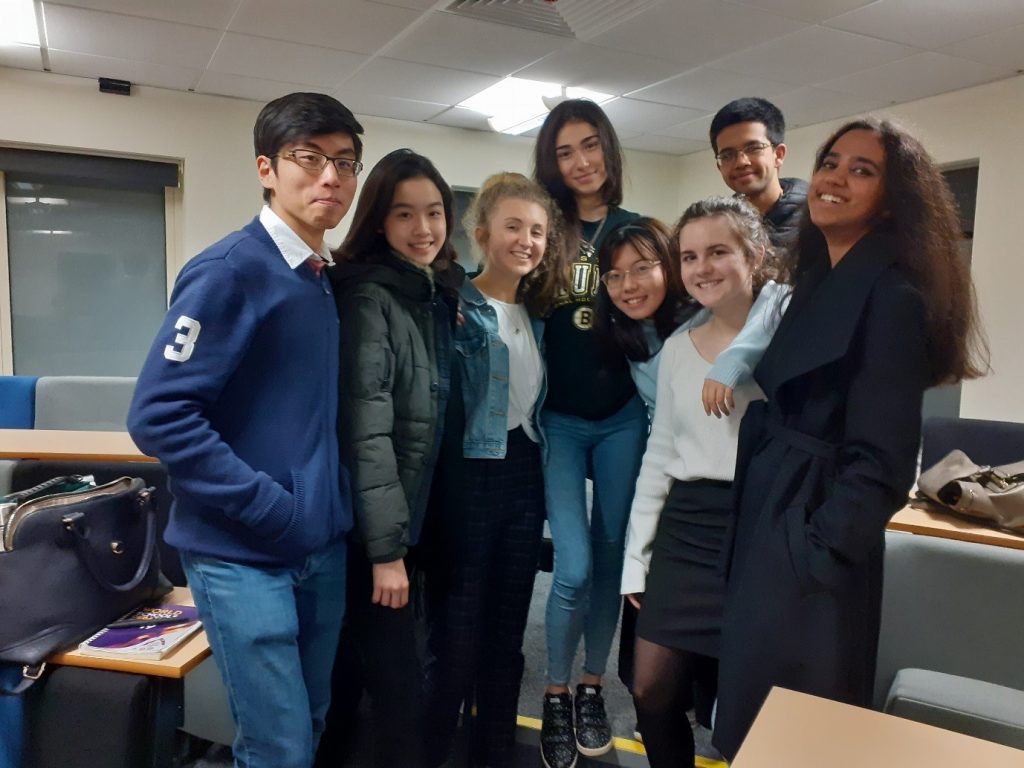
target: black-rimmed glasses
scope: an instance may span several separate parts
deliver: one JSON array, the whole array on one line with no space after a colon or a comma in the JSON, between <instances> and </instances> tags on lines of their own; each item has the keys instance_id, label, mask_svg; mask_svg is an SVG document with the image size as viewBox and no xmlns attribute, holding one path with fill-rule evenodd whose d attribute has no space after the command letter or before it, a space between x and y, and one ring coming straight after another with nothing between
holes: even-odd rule
<instances>
[{"instance_id":1,"label":"black-rimmed glasses","mask_svg":"<svg viewBox=\"0 0 1024 768\"><path fill-rule=\"evenodd\" d=\"M364 167L360 161L344 157L331 157L315 150L303 149L296 149L283 152L277 156L292 161L304 169L313 172L321 173L329 161L333 163L339 176L348 177L357 177Z\"/></svg>"}]
</instances>

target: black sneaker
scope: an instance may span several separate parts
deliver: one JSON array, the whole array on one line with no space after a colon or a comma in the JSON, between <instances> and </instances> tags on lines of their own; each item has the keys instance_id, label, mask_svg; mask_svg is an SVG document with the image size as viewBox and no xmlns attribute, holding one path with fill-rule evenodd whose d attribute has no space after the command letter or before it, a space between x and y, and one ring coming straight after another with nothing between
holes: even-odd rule
<instances>
[{"instance_id":1,"label":"black sneaker","mask_svg":"<svg viewBox=\"0 0 1024 768\"><path fill-rule=\"evenodd\" d=\"M546 768L574 768L577 762L578 755L573 725L572 696L567 692L559 694L544 694L543 712L540 742L542 760Z\"/></svg>"},{"instance_id":2,"label":"black sneaker","mask_svg":"<svg viewBox=\"0 0 1024 768\"><path fill-rule=\"evenodd\" d=\"M575 705L576 727L576 745L580 753L589 757L601 756L612 750L612 736L603 698L601 694L601 686L581 684L577 686Z\"/></svg>"}]
</instances>

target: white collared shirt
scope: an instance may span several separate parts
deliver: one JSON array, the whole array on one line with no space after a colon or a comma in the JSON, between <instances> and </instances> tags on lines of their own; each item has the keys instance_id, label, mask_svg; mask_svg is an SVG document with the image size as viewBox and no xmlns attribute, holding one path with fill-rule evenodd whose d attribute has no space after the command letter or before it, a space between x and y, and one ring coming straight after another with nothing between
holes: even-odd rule
<instances>
[{"instance_id":1,"label":"white collared shirt","mask_svg":"<svg viewBox=\"0 0 1024 768\"><path fill-rule=\"evenodd\" d=\"M259 220L274 241L289 267L293 270L310 258L320 258L329 265L334 264L329 247L323 242L319 251L314 251L271 209L269 205L264 205L259 216Z\"/></svg>"}]
</instances>

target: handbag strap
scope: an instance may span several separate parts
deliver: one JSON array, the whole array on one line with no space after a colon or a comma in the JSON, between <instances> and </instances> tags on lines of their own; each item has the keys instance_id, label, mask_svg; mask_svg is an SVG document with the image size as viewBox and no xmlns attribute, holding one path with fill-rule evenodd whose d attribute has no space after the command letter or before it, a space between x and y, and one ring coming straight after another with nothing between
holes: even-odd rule
<instances>
[{"instance_id":1,"label":"handbag strap","mask_svg":"<svg viewBox=\"0 0 1024 768\"><path fill-rule=\"evenodd\" d=\"M95 554L89 544L88 534L80 524L85 516L80 512L71 513L62 518L62 523L72 535L78 554L95 580L102 586L111 591L120 593L132 591L144 580L151 566L156 546L156 511L152 498L154 489L150 487L139 491L133 500L136 506L146 514L146 529L144 550L138 568L130 580L121 584L112 583L102 573L96 562Z\"/></svg>"},{"instance_id":2,"label":"handbag strap","mask_svg":"<svg viewBox=\"0 0 1024 768\"><path fill-rule=\"evenodd\" d=\"M40 662L39 664L33 665L24 665L21 670L22 674L20 679L12 687L8 687L0 682L0 696L11 696L18 695L24 692L38 681L42 676L45 671L47 666L47 662Z\"/></svg>"}]
</instances>

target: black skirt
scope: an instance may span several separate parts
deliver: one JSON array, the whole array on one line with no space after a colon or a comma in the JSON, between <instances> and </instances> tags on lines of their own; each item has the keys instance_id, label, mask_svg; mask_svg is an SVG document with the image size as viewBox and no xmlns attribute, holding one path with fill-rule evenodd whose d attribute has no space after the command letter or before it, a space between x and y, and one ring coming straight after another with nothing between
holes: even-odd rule
<instances>
[{"instance_id":1,"label":"black skirt","mask_svg":"<svg viewBox=\"0 0 1024 768\"><path fill-rule=\"evenodd\" d=\"M720 557L728 523L733 513L732 483L711 480L677 481L673 483L660 517L652 550L652 558L636 632L637 636L654 643L718 658L725 587L724 579L720 571Z\"/></svg>"}]
</instances>

